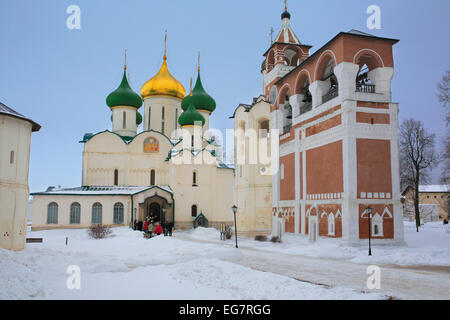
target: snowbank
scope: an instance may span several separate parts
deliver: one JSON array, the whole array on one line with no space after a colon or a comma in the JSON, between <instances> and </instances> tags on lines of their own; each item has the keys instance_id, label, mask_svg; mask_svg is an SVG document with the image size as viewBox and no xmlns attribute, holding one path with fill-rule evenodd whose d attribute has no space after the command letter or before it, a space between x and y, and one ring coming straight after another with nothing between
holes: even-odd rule
<instances>
[{"instance_id":1,"label":"snowbank","mask_svg":"<svg viewBox=\"0 0 450 320\"><path fill-rule=\"evenodd\" d=\"M126 227L113 229L113 237L99 240L88 239L86 230L54 230L31 232L28 237L44 237L44 243L28 244L23 252L0 251L0 299L200 299L204 300L213 299L380 299L385 298L377 293L366 294L347 288L330 288L298 281L284 276L258 271L232 263L240 258L241 252L232 247L219 244L182 240L175 237L155 237L151 239L144 239L141 232L133 231ZM81 271L81 290L68 290L66 283L69 276L66 272L69 265L78 265ZM185 233L192 237L212 239L219 236L217 230L202 228ZM69 241L67 247L65 241L67 236Z\"/></svg>"}]
</instances>

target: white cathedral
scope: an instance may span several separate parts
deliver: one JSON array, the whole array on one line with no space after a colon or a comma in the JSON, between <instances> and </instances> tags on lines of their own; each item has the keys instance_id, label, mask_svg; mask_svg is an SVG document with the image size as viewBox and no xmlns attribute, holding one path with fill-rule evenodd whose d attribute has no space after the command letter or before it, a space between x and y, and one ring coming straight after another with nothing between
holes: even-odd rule
<instances>
[{"instance_id":1,"label":"white cathedral","mask_svg":"<svg viewBox=\"0 0 450 320\"><path fill-rule=\"evenodd\" d=\"M224 164L221 159L222 149L209 130L209 118L216 107L214 99L204 90L200 77L200 67L195 85L187 96L183 85L171 75L168 69L166 52L159 72L144 84L139 95L132 90L127 80L125 64L123 78L118 88L107 97L106 102L112 112L112 131L107 130L94 134L85 134L82 141L84 145L82 171L82 186L74 188L60 188L50 187L44 192L34 193L32 230L58 228L83 228L94 224L119 225L131 225L148 217L157 222L174 224L175 228L191 228L196 225L213 227L223 223L231 224L233 217L232 209L233 203L234 169ZM137 128L143 121L143 131L138 133ZM142 117L138 110L144 108Z\"/></svg>"}]
</instances>

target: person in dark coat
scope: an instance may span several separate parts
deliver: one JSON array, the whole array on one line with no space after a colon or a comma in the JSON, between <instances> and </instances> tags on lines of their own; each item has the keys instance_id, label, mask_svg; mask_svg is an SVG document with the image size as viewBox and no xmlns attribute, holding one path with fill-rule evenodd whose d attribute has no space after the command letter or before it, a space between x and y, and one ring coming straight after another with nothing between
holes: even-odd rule
<instances>
[{"instance_id":1,"label":"person in dark coat","mask_svg":"<svg viewBox=\"0 0 450 320\"><path fill-rule=\"evenodd\" d=\"M172 236L173 224L174 223L170 222L167 224L168 232L169 236Z\"/></svg>"}]
</instances>

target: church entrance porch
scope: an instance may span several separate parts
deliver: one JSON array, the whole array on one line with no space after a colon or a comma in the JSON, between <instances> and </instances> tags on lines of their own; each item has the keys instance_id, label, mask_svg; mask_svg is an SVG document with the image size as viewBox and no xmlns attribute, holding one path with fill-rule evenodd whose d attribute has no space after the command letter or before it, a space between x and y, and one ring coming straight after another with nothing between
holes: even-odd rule
<instances>
[{"instance_id":1,"label":"church entrance porch","mask_svg":"<svg viewBox=\"0 0 450 320\"><path fill-rule=\"evenodd\" d=\"M174 219L173 214L173 210L172 205L167 199L163 197L158 195L154 195L145 199L145 200L140 206L140 210L142 213L142 221L147 219L154 224L158 223L163 224L173 222Z\"/></svg>"},{"instance_id":2,"label":"church entrance porch","mask_svg":"<svg viewBox=\"0 0 450 320\"><path fill-rule=\"evenodd\" d=\"M133 222L139 226L143 224L146 219L154 224L160 223L162 225L168 223L174 223L174 204L173 193L170 187L166 186L153 186L133 196L133 205L135 214Z\"/></svg>"}]
</instances>

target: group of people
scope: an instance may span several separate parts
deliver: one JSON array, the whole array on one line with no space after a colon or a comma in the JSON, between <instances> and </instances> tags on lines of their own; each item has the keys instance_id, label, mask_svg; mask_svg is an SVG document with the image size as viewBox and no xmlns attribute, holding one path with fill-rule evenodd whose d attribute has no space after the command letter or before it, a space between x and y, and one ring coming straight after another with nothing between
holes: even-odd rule
<instances>
[{"instance_id":1,"label":"group of people","mask_svg":"<svg viewBox=\"0 0 450 320\"><path fill-rule=\"evenodd\" d=\"M135 221L135 229L137 229L143 231L146 238L150 238L154 235L158 236L159 235L164 234L164 236L172 236L173 227L173 223L171 222L167 222L163 224L159 222L153 222L148 216L144 221L143 223L138 221Z\"/></svg>"}]
</instances>

